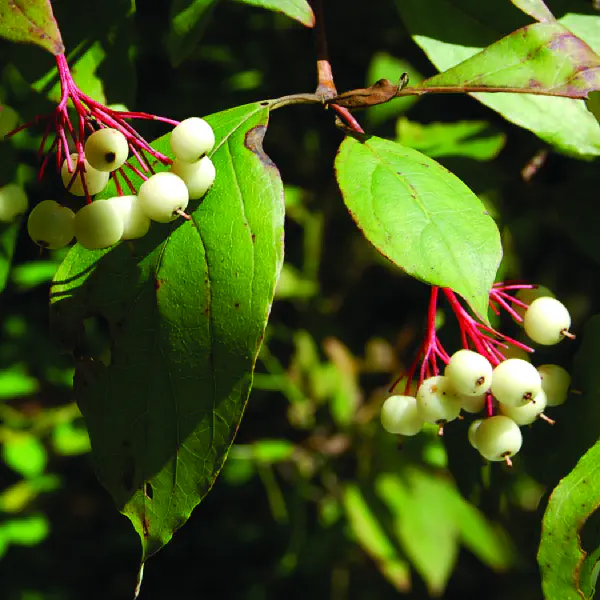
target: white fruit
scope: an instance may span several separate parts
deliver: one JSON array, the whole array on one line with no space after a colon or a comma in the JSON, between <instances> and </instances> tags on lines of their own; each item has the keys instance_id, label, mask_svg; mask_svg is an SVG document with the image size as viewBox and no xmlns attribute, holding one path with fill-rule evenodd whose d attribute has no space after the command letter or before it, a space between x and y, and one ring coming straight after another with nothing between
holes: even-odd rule
<instances>
[{"instance_id":1,"label":"white fruit","mask_svg":"<svg viewBox=\"0 0 600 600\"><path fill-rule=\"evenodd\" d=\"M538 367L542 382L542 388L546 394L548 406L557 406L562 404L566 401L571 381L571 376L565 369L558 365L552 364L546 364Z\"/></svg>"},{"instance_id":2,"label":"white fruit","mask_svg":"<svg viewBox=\"0 0 600 600\"><path fill-rule=\"evenodd\" d=\"M17 184L11 183L0 188L0 221L6 223L14 221L17 217L22 215L27 212L28 206L28 199L24 189Z\"/></svg>"},{"instance_id":3,"label":"white fruit","mask_svg":"<svg viewBox=\"0 0 600 600\"><path fill-rule=\"evenodd\" d=\"M445 370L445 374L454 390L460 394L471 396L478 396L487 391L491 384L493 367L490 362L485 357L478 353L467 349L461 349L452 355L448 364Z\"/></svg>"},{"instance_id":4,"label":"white fruit","mask_svg":"<svg viewBox=\"0 0 600 600\"><path fill-rule=\"evenodd\" d=\"M521 426L533 423L542 414L546 407L547 403L546 395L542 389L535 397L532 401L522 406L509 406L499 403L499 409L502 414L513 420L516 424Z\"/></svg>"},{"instance_id":5,"label":"white fruit","mask_svg":"<svg viewBox=\"0 0 600 600\"><path fill-rule=\"evenodd\" d=\"M571 317L566 307L558 299L547 297L542 297L533 301L525 313L523 324L525 332L533 341L543 345L551 345L556 344L562 340L568 331L571 324Z\"/></svg>"},{"instance_id":6,"label":"white fruit","mask_svg":"<svg viewBox=\"0 0 600 600\"><path fill-rule=\"evenodd\" d=\"M491 391L495 398L501 403L511 406L520 406L532 400L541 390L541 378L535 367L528 362L520 359L507 359L495 367L492 377Z\"/></svg>"},{"instance_id":7,"label":"white fruit","mask_svg":"<svg viewBox=\"0 0 600 600\"><path fill-rule=\"evenodd\" d=\"M211 160L208 156L204 156L201 160L191 163L185 162L179 159L175 159L170 169L170 171L180 177L185 183L188 189L190 199L195 200L200 199L213 185L216 175L216 170Z\"/></svg>"},{"instance_id":8,"label":"white fruit","mask_svg":"<svg viewBox=\"0 0 600 600\"><path fill-rule=\"evenodd\" d=\"M435 376L427 379L419 386L416 399L419 413L424 420L431 423L439 424L451 421L457 418L460 412L461 405L460 400L456 395L450 386L448 380L445 376Z\"/></svg>"},{"instance_id":9,"label":"white fruit","mask_svg":"<svg viewBox=\"0 0 600 600\"><path fill-rule=\"evenodd\" d=\"M390 433L411 436L415 435L422 429L424 422L417 409L416 399L412 396L394 395L387 398L381 408L381 422L383 427Z\"/></svg>"},{"instance_id":10,"label":"white fruit","mask_svg":"<svg viewBox=\"0 0 600 600\"><path fill-rule=\"evenodd\" d=\"M124 228L121 240L129 240L141 238L147 233L150 227L150 219L143 211L139 203L137 195L129 195L127 196L117 196L104 201L111 202L119 213L123 221Z\"/></svg>"},{"instance_id":11,"label":"white fruit","mask_svg":"<svg viewBox=\"0 0 600 600\"><path fill-rule=\"evenodd\" d=\"M460 401L461 407L464 411L468 412L473 414L481 412L485 406L487 395L487 393L484 393L477 396L470 396L463 394L457 394Z\"/></svg>"},{"instance_id":12,"label":"white fruit","mask_svg":"<svg viewBox=\"0 0 600 600\"><path fill-rule=\"evenodd\" d=\"M69 189L68 186L73 177L77 164L78 157L77 153L70 154L73 172L69 172L67 160L64 161L61 170L61 175L64 186L74 195L79 196L85 196L85 192L83 184L82 176L85 178L89 195L94 195L102 191L106 187L111 173L99 171L91 166L85 158L84 161L85 173L78 172Z\"/></svg>"},{"instance_id":13,"label":"white fruit","mask_svg":"<svg viewBox=\"0 0 600 600\"><path fill-rule=\"evenodd\" d=\"M518 425L513 420L506 416L502 415L498 415L485 419L479 426L474 435L475 446L483 457L491 461L501 461L516 454L520 450L522 443L522 435Z\"/></svg>"},{"instance_id":14,"label":"white fruit","mask_svg":"<svg viewBox=\"0 0 600 600\"><path fill-rule=\"evenodd\" d=\"M548 288L544 286L539 286L535 288L527 288L519 289L514 297L528 305L532 303L536 299L542 297L555 297L552 291ZM516 305L513 307L517 313L522 317L523 317L527 309Z\"/></svg>"},{"instance_id":15,"label":"white fruit","mask_svg":"<svg viewBox=\"0 0 600 600\"><path fill-rule=\"evenodd\" d=\"M127 159L129 150L128 141L124 134L115 129L109 128L103 128L92 133L86 141L84 149L85 156L91 166L99 171L108 172L112 172L118 169L124 164Z\"/></svg>"},{"instance_id":16,"label":"white fruit","mask_svg":"<svg viewBox=\"0 0 600 600\"><path fill-rule=\"evenodd\" d=\"M478 419L473 421L469 427L468 432L468 439L470 444L473 448L477 449L476 440L476 433L479 427L484 420L482 419Z\"/></svg>"},{"instance_id":17,"label":"white fruit","mask_svg":"<svg viewBox=\"0 0 600 600\"><path fill-rule=\"evenodd\" d=\"M212 128L207 122L200 118L196 117L191 117L179 123L173 130L170 137L170 142L172 150L176 158L186 162L196 162L207 153L211 151L215 143L215 137Z\"/></svg>"},{"instance_id":18,"label":"white fruit","mask_svg":"<svg viewBox=\"0 0 600 600\"><path fill-rule=\"evenodd\" d=\"M67 245L74 238L74 219L75 215L71 209L62 206L52 200L44 200L35 206L28 218L27 226L29 235L34 242L43 248L54 249L58 249Z\"/></svg>"},{"instance_id":19,"label":"white fruit","mask_svg":"<svg viewBox=\"0 0 600 600\"><path fill-rule=\"evenodd\" d=\"M144 213L151 219L158 222L165 223L175 220L178 216L178 211L183 211L187 207L189 199L189 193L187 187L182 179L173 173L165 172L160 172L152 176L141 185L138 192L138 201Z\"/></svg>"},{"instance_id":20,"label":"white fruit","mask_svg":"<svg viewBox=\"0 0 600 600\"><path fill-rule=\"evenodd\" d=\"M123 219L113 203L102 200L98 200L87 204L76 213L74 222L75 234L78 242L87 249L96 249L107 248L118 242L121 238L124 228Z\"/></svg>"}]
</instances>

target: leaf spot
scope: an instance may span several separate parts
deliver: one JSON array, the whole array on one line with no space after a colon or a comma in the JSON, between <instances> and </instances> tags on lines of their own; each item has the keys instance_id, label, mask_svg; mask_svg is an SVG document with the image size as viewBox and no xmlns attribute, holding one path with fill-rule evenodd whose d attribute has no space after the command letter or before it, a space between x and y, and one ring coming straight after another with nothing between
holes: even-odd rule
<instances>
[{"instance_id":1,"label":"leaf spot","mask_svg":"<svg viewBox=\"0 0 600 600\"><path fill-rule=\"evenodd\" d=\"M266 126L262 125L258 125L250 129L246 134L244 143L245 147L254 153L259 159L264 166L271 168L277 168L273 162L264 151L263 146L263 142L266 131Z\"/></svg>"}]
</instances>

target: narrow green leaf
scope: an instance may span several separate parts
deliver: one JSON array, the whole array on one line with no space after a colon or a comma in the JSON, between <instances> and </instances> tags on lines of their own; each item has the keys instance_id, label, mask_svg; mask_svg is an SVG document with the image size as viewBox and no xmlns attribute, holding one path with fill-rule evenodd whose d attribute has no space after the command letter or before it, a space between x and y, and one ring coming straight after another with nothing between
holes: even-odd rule
<instances>
[{"instance_id":1,"label":"narrow green leaf","mask_svg":"<svg viewBox=\"0 0 600 600\"><path fill-rule=\"evenodd\" d=\"M77 400L88 427L98 476L112 495L119 509L130 518L143 543L143 561L164 546L210 489L223 464L238 427L251 386L252 374L270 309L283 254L283 188L277 169L261 149L268 120L268 106L255 103L208 116L218 141L212 156L218 174L214 186L203 200L187 207L193 219L166 225L154 224L149 235L135 243L121 244L108 251L91 252L75 245L57 272L52 289L52 318L57 331L66 343L75 347L83 320L90 316L105 319L110 333L111 351L109 364L84 358L78 362L74 383ZM161 152L170 153L166 135L154 144Z\"/></svg>"},{"instance_id":2,"label":"narrow green leaf","mask_svg":"<svg viewBox=\"0 0 600 600\"><path fill-rule=\"evenodd\" d=\"M505 135L486 121L460 121L449 123L438 123L422 124L411 121L404 117L398 120L396 128L398 142L421 152L432 158L451 156L461 156L481 160L490 160L496 157L505 144Z\"/></svg>"},{"instance_id":3,"label":"narrow green leaf","mask_svg":"<svg viewBox=\"0 0 600 600\"><path fill-rule=\"evenodd\" d=\"M597 442L581 459L576 466L558 485L552 492L542 523L542 533L538 555L538 562L541 572L545 600L582 600L584 596L580 589L580 571L586 555L581 547L579 534L586 520L600 506L600 442Z\"/></svg>"},{"instance_id":4,"label":"narrow green leaf","mask_svg":"<svg viewBox=\"0 0 600 600\"><path fill-rule=\"evenodd\" d=\"M527 25L526 16L510 3L492 3L475 0L429 0L426 5L419 0L397 0L396 5L413 39L423 50L436 67L441 71L452 68L513 31ZM545 141L564 153L585 157L600 155L600 127L593 116L586 108L583 100L507 93L498 94L472 93L473 97L504 116L509 121L533 132ZM573 19L566 9L566 15L558 20L569 28L594 50L599 51L598 45L586 34L593 31L598 38L597 17L586 17L586 23L582 24L582 19ZM573 24L579 25L576 29L571 28ZM436 19L429 17L434 12Z\"/></svg>"},{"instance_id":5,"label":"narrow green leaf","mask_svg":"<svg viewBox=\"0 0 600 600\"><path fill-rule=\"evenodd\" d=\"M559 23L555 22L538 23L519 29L454 67L424 81L419 87L438 91L457 87L465 90L483 91L487 89L526 90L531 94L536 94L585 98L589 92L600 88L600 57L595 54L590 47Z\"/></svg>"},{"instance_id":6,"label":"narrow green leaf","mask_svg":"<svg viewBox=\"0 0 600 600\"><path fill-rule=\"evenodd\" d=\"M552 13L546 5L543 0L511 0L514 5L527 14L538 21L545 22L553 21L554 17Z\"/></svg>"},{"instance_id":7,"label":"narrow green leaf","mask_svg":"<svg viewBox=\"0 0 600 600\"><path fill-rule=\"evenodd\" d=\"M13 258L19 232L21 228L21 219L17 221L9 224L0 223L0 292L2 292L6 286L11 271Z\"/></svg>"},{"instance_id":8,"label":"narrow green leaf","mask_svg":"<svg viewBox=\"0 0 600 600\"><path fill-rule=\"evenodd\" d=\"M357 484L349 484L346 488L342 499L347 518L353 533L362 547L372 558L386 578L400 591L405 592L409 590L411 585L410 576L410 569L407 563L400 554L396 545L385 530L377 516L374 508L370 506Z\"/></svg>"},{"instance_id":9,"label":"narrow green leaf","mask_svg":"<svg viewBox=\"0 0 600 600\"><path fill-rule=\"evenodd\" d=\"M393 142L372 136L362 142L348 136L341 145L335 162L336 174L345 202L352 216L367 238L382 254L409 274L430 284L451 288L465 298L480 317L486 320L489 295L502 254L498 229L479 199L462 181L433 160L416 151Z\"/></svg>"},{"instance_id":10,"label":"narrow green leaf","mask_svg":"<svg viewBox=\"0 0 600 600\"><path fill-rule=\"evenodd\" d=\"M170 11L170 26L166 38L166 46L172 65L177 66L195 52L197 46L203 34L213 9L219 0L172 0Z\"/></svg>"},{"instance_id":11,"label":"narrow green leaf","mask_svg":"<svg viewBox=\"0 0 600 600\"><path fill-rule=\"evenodd\" d=\"M59 29L53 14L50 0L0 0L0 36L15 42L33 43L56 55L64 53L64 47Z\"/></svg>"},{"instance_id":12,"label":"narrow green leaf","mask_svg":"<svg viewBox=\"0 0 600 600\"><path fill-rule=\"evenodd\" d=\"M315 23L315 16L309 3L307 0L235 0L238 2L280 12L293 19L298 21L308 27L313 27Z\"/></svg>"}]
</instances>

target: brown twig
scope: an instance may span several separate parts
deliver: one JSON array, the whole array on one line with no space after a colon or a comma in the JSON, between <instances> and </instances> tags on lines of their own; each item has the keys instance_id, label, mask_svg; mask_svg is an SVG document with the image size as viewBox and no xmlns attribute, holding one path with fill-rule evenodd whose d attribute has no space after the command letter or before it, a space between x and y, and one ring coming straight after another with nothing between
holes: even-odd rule
<instances>
[{"instance_id":1,"label":"brown twig","mask_svg":"<svg viewBox=\"0 0 600 600\"><path fill-rule=\"evenodd\" d=\"M318 83L316 91L316 95L321 97L323 102L337 95L337 91L334 81L333 74L329 58L322 0L310 0L315 16L315 35L317 62L317 69ZM364 131L356 120L351 114L348 109L334 104L329 104L331 106L351 130L360 133L364 133Z\"/></svg>"}]
</instances>

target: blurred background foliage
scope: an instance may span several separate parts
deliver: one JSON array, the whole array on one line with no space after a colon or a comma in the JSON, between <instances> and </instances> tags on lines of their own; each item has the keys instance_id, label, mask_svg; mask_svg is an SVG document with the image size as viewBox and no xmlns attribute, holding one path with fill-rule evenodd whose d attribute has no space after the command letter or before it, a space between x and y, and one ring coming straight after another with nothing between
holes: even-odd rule
<instances>
[{"instance_id":1,"label":"blurred background foliage","mask_svg":"<svg viewBox=\"0 0 600 600\"><path fill-rule=\"evenodd\" d=\"M343 206L331 166L341 136L330 113L310 105L276 110L271 119L265 148L280 169L286 188L286 260L246 414L228 461L213 490L170 544L147 564L142 598L221 598L251 600L310 597L336 600L440 597L533 600L542 597L535 559L541 517L548 493L598 434L589 424L593 409L581 410L577 397L550 414L559 423L553 428L540 421L532 427L513 469L483 465L466 440L466 423L448 425L443 443L434 429L414 439L399 440L381 430L377 413L390 385L412 360L422 334L429 289L390 265L364 240ZM93 476L87 434L71 392L73 361L54 343L48 328L48 284L63 253L39 253L18 223L0 229L0 597L4 600L64 600L131 597L139 556L138 538ZM78 83L98 100L175 118L204 115L255 100L315 89L313 32L281 15L232 1L139 3L137 9L128 1L82 2L63 0L53 3ZM556 362L570 369L583 337L584 324L598 306L598 166L549 152L540 170L526 181L520 172L547 147L532 134L515 127L469 97L452 95L401 99L357 115L368 131L407 144L433 157L462 178L483 199L501 229L505 251L500 277L545 284L571 309L578 341L538 352L535 363ZM325 3L332 65L340 92L408 72L413 83L436 72L405 30L394 2L366 3L329 0ZM57 90L52 58L36 48L0 42L0 133L51 109ZM31 204L47 198L68 201L53 173L36 182L38 132L23 133L0 145L0 185L14 181L26 186ZM449 351L459 347L458 331L440 306L441 336ZM193 9L196 26L181 31L175 18L183 9ZM583 540L591 551L598 546L597 524L591 523ZM142 123L140 130L150 138L165 133L159 124ZM511 323L500 324L518 336Z\"/></svg>"}]
</instances>

